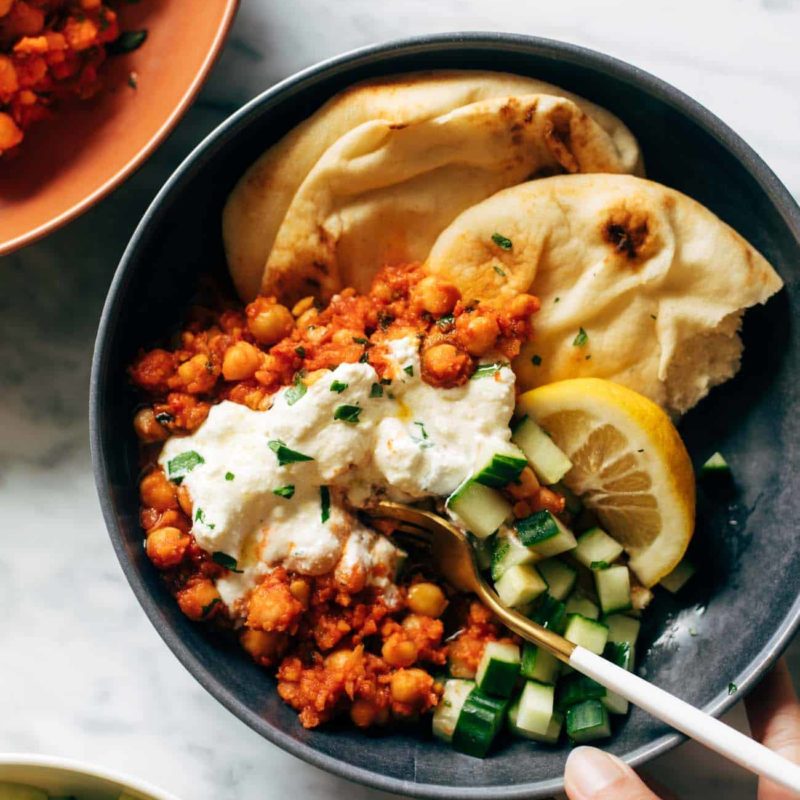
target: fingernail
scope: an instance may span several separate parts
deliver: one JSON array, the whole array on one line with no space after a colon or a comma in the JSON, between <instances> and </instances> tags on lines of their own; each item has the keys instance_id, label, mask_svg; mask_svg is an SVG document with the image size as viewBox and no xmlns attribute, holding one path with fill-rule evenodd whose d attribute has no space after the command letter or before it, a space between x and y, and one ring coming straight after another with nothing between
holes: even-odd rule
<instances>
[{"instance_id":1,"label":"fingernail","mask_svg":"<svg viewBox=\"0 0 800 800\"><path fill-rule=\"evenodd\" d=\"M598 749L584 746L573 750L568 757L565 773L565 778L569 785L577 789L580 793L592 797L626 775L624 765L612 756Z\"/></svg>"}]
</instances>

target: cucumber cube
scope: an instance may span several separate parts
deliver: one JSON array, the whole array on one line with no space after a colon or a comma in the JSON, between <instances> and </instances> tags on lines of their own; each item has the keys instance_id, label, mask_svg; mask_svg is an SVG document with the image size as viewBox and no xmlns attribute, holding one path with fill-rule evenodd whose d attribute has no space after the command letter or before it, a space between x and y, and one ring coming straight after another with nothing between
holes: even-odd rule
<instances>
[{"instance_id":1,"label":"cucumber cube","mask_svg":"<svg viewBox=\"0 0 800 800\"><path fill-rule=\"evenodd\" d=\"M571 531L550 512L546 510L542 510L514 523L520 540L525 546L533 548L542 558L548 558L575 548L577 543Z\"/></svg>"},{"instance_id":2,"label":"cucumber cube","mask_svg":"<svg viewBox=\"0 0 800 800\"><path fill-rule=\"evenodd\" d=\"M488 696L475 687L468 696L462 708L453 734L452 745L456 750L469 755L482 758L486 755L502 725L507 711L508 700Z\"/></svg>"},{"instance_id":3,"label":"cucumber cube","mask_svg":"<svg viewBox=\"0 0 800 800\"><path fill-rule=\"evenodd\" d=\"M476 682L479 689L488 694L506 698L511 696L520 672L520 649L516 644L496 642L487 642L477 669Z\"/></svg>"},{"instance_id":4,"label":"cucumber cube","mask_svg":"<svg viewBox=\"0 0 800 800\"><path fill-rule=\"evenodd\" d=\"M535 607L528 615L533 621L546 628L553 630L558 633L562 633L566 625L566 612L565 605L551 596L549 593L541 597Z\"/></svg>"},{"instance_id":5,"label":"cucumber cube","mask_svg":"<svg viewBox=\"0 0 800 800\"><path fill-rule=\"evenodd\" d=\"M609 630L606 625L578 614L573 614L568 617L568 621L564 636L567 640L585 648L598 655L602 654L608 639Z\"/></svg>"},{"instance_id":6,"label":"cucumber cube","mask_svg":"<svg viewBox=\"0 0 800 800\"><path fill-rule=\"evenodd\" d=\"M627 643L617 643L609 642L606 646L603 654L604 658L629 671L633 670L633 650L631 645ZM616 714L627 714L629 707L629 702L622 696L614 692L606 691L605 697L600 698L609 713Z\"/></svg>"},{"instance_id":7,"label":"cucumber cube","mask_svg":"<svg viewBox=\"0 0 800 800\"><path fill-rule=\"evenodd\" d=\"M554 710L554 686L543 684L533 681L526 681L520 698L516 718L516 725L520 730L542 736L547 733Z\"/></svg>"},{"instance_id":8,"label":"cucumber cube","mask_svg":"<svg viewBox=\"0 0 800 800\"><path fill-rule=\"evenodd\" d=\"M553 559L543 560L537 568L548 584L548 594L561 602L566 599L572 591L577 580L577 570L559 559Z\"/></svg>"},{"instance_id":9,"label":"cucumber cube","mask_svg":"<svg viewBox=\"0 0 800 800\"><path fill-rule=\"evenodd\" d=\"M515 565L506 570L495 584L495 589L502 602L506 605L512 607L521 607L534 600L547 590L547 585L535 568L529 565Z\"/></svg>"},{"instance_id":10,"label":"cucumber cube","mask_svg":"<svg viewBox=\"0 0 800 800\"><path fill-rule=\"evenodd\" d=\"M603 614L611 614L616 612L625 611L631 608L631 597L630 574L626 566L618 565L594 571L595 583Z\"/></svg>"},{"instance_id":11,"label":"cucumber cube","mask_svg":"<svg viewBox=\"0 0 800 800\"><path fill-rule=\"evenodd\" d=\"M606 696L606 688L592 679L576 672L563 677L558 683L556 695L556 708L561 711L565 711L570 707L588 699L601 699Z\"/></svg>"},{"instance_id":12,"label":"cucumber cube","mask_svg":"<svg viewBox=\"0 0 800 800\"><path fill-rule=\"evenodd\" d=\"M563 715L554 711L547 729L544 735L520 729L517 724L519 705L519 699L509 708L508 715L508 721L509 729L513 735L547 744L556 744L559 740L564 720Z\"/></svg>"},{"instance_id":13,"label":"cucumber cube","mask_svg":"<svg viewBox=\"0 0 800 800\"><path fill-rule=\"evenodd\" d=\"M589 568L594 564L606 563L611 564L621 556L624 550L620 544L599 527L594 527L578 536L576 549L572 554L580 563Z\"/></svg>"},{"instance_id":14,"label":"cucumber cube","mask_svg":"<svg viewBox=\"0 0 800 800\"><path fill-rule=\"evenodd\" d=\"M608 628L608 641L615 643L628 643L632 649L635 644L639 634L641 623L637 620L627 616L618 614L605 616L602 621Z\"/></svg>"},{"instance_id":15,"label":"cucumber cube","mask_svg":"<svg viewBox=\"0 0 800 800\"><path fill-rule=\"evenodd\" d=\"M511 515L511 506L505 498L497 491L468 479L451 495L446 504L447 509L474 535L479 538L486 538L497 530Z\"/></svg>"},{"instance_id":16,"label":"cucumber cube","mask_svg":"<svg viewBox=\"0 0 800 800\"><path fill-rule=\"evenodd\" d=\"M555 684L560 670L561 662L549 652L530 642L525 642L523 646L522 659L520 671L523 677L545 684Z\"/></svg>"},{"instance_id":17,"label":"cucumber cube","mask_svg":"<svg viewBox=\"0 0 800 800\"><path fill-rule=\"evenodd\" d=\"M475 474L474 479L477 483L494 488L500 488L517 481L522 471L528 464L526 457L517 448L513 448L516 452L508 453L494 453L484 467Z\"/></svg>"},{"instance_id":18,"label":"cucumber cube","mask_svg":"<svg viewBox=\"0 0 800 800\"><path fill-rule=\"evenodd\" d=\"M468 680L450 679L445 682L443 694L433 714L432 731L434 735L443 740L448 742L452 740L454 731L463 706L475 686L475 682Z\"/></svg>"},{"instance_id":19,"label":"cucumber cube","mask_svg":"<svg viewBox=\"0 0 800 800\"><path fill-rule=\"evenodd\" d=\"M590 699L569 708L566 715L566 727L569 738L575 743L583 743L611 736L610 722L607 711L600 701L595 699Z\"/></svg>"},{"instance_id":20,"label":"cucumber cube","mask_svg":"<svg viewBox=\"0 0 800 800\"><path fill-rule=\"evenodd\" d=\"M596 620L599 619L600 614L598 606L590 599L581 593L576 592L569 597L565 605L566 614L579 614L587 618Z\"/></svg>"},{"instance_id":21,"label":"cucumber cube","mask_svg":"<svg viewBox=\"0 0 800 800\"><path fill-rule=\"evenodd\" d=\"M511 566L537 563L542 558L534 551L524 546L512 529L503 527L494 539L494 544L491 557L491 576L494 581L498 581Z\"/></svg>"},{"instance_id":22,"label":"cucumber cube","mask_svg":"<svg viewBox=\"0 0 800 800\"><path fill-rule=\"evenodd\" d=\"M527 458L540 481L547 486L559 482L573 466L569 459L543 430L529 417L525 416L516 426L512 435L512 441L520 448Z\"/></svg>"}]
</instances>

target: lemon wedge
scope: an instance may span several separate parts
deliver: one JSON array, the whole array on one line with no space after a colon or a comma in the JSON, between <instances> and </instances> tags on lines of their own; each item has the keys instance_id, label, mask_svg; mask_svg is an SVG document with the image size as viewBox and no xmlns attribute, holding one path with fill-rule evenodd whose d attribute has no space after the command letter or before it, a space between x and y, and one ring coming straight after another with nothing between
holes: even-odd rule
<instances>
[{"instance_id":1,"label":"lemon wedge","mask_svg":"<svg viewBox=\"0 0 800 800\"><path fill-rule=\"evenodd\" d=\"M610 381L594 378L578 378L547 384L524 393L518 399L517 412L529 415L545 430L574 464L563 480L597 515L608 532L623 545L630 558L629 565L644 586L651 586L673 570L683 556L693 533L695 517L695 481L691 462L680 436L666 413L657 405L637 392Z\"/></svg>"}]
</instances>

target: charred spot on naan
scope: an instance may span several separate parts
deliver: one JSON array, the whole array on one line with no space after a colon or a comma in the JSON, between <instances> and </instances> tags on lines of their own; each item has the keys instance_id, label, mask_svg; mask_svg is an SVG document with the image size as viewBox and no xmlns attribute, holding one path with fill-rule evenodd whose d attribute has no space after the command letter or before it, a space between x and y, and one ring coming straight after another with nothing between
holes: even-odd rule
<instances>
[{"instance_id":1,"label":"charred spot on naan","mask_svg":"<svg viewBox=\"0 0 800 800\"><path fill-rule=\"evenodd\" d=\"M653 218L646 208L641 205L631 205L627 203L610 211L606 216L601 226L601 237L613 249L614 253L621 256L634 268L645 262L658 248L659 240Z\"/></svg>"}]
</instances>

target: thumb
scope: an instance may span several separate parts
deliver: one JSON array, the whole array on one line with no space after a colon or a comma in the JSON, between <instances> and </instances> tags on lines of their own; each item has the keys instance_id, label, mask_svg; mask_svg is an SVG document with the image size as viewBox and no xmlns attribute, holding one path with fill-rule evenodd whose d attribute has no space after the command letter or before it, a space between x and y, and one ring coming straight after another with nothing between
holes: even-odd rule
<instances>
[{"instance_id":1,"label":"thumb","mask_svg":"<svg viewBox=\"0 0 800 800\"><path fill-rule=\"evenodd\" d=\"M633 770L616 757L593 747L578 747L569 754L565 770L565 790L570 800L660 800L657 796L646 786Z\"/></svg>"}]
</instances>

